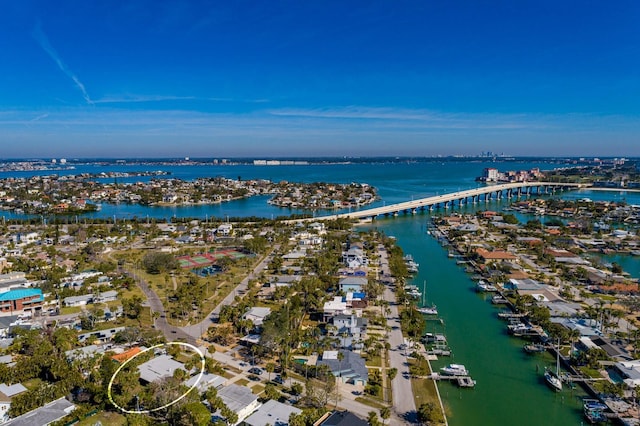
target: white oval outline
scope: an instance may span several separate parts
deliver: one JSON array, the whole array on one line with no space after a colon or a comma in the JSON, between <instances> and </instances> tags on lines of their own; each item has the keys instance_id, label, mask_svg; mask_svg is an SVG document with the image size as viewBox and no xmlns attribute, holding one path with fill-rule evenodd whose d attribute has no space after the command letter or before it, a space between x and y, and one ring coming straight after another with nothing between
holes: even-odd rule
<instances>
[{"instance_id":1,"label":"white oval outline","mask_svg":"<svg viewBox=\"0 0 640 426\"><path fill-rule=\"evenodd\" d=\"M170 342L158 344L143 350L125 361L116 371L110 379L107 390L109 400L116 408L125 413L130 414L145 414L150 413L164 409L178 402L188 395L199 383L205 371L205 358L203 353L195 346L188 343L175 341L177 342ZM128 410L120 406L113 400L111 392L114 380L117 375L126 365L137 357L149 351L159 347L165 346L168 345L174 345L187 347L195 351L200 356L201 364L201 370L195 383L183 394L177 399L157 408L146 410Z\"/></svg>"}]
</instances>

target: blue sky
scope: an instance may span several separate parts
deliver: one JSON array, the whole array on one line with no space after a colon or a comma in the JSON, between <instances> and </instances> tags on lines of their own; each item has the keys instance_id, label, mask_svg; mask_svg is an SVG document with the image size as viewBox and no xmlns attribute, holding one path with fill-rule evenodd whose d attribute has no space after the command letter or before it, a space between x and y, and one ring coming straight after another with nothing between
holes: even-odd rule
<instances>
[{"instance_id":1,"label":"blue sky","mask_svg":"<svg viewBox=\"0 0 640 426\"><path fill-rule=\"evenodd\" d=\"M0 3L0 157L165 157L389 155L472 155L487 151L517 155L640 156L640 3L633 1L305 1L70 0L50 1L20 0Z\"/></svg>"}]
</instances>

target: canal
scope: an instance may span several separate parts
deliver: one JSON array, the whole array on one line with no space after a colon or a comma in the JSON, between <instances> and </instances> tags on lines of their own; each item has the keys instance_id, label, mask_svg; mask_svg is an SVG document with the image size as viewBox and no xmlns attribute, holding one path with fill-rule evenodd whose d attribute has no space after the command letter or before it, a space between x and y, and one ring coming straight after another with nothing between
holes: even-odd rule
<instances>
[{"instance_id":1,"label":"canal","mask_svg":"<svg viewBox=\"0 0 640 426\"><path fill-rule=\"evenodd\" d=\"M529 355L523 351L524 340L508 336L506 332L506 324L497 318L499 309L490 303L490 297L475 292L474 283L461 265L456 264L456 260L448 257L448 250L440 245L435 238L426 233L429 214L417 214L375 221L373 227L397 238L397 243L420 264L419 272L414 278L412 283L421 287L426 281L426 303L436 303L443 324L428 321L427 331L444 331L453 353L453 357L444 357L432 363L432 367L435 371L449 363L464 364L477 384L475 389L461 389L444 381L438 384L450 425L506 425L510 424L527 425L579 425L583 423L581 398L586 394L579 388L555 393L545 385L542 375L545 366L555 366L555 360L549 353Z\"/></svg>"}]
</instances>

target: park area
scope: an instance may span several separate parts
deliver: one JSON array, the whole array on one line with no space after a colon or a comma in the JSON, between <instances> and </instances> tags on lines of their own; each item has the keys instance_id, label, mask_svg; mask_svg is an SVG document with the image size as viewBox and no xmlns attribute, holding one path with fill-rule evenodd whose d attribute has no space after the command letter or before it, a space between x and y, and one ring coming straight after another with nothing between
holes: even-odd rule
<instances>
[{"instance_id":1,"label":"park area","mask_svg":"<svg viewBox=\"0 0 640 426\"><path fill-rule=\"evenodd\" d=\"M177 259L181 268L187 269L204 268L215 264L223 258L227 258L231 260L237 260L249 256L254 256L234 248L229 248L227 249L222 249L204 253L197 254L192 256L179 256Z\"/></svg>"}]
</instances>

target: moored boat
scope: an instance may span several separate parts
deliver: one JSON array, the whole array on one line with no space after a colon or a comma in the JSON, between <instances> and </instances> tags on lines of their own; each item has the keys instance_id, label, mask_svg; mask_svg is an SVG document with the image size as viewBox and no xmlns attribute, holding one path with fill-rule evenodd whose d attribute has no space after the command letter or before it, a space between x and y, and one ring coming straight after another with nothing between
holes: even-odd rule
<instances>
[{"instance_id":1,"label":"moored boat","mask_svg":"<svg viewBox=\"0 0 640 426\"><path fill-rule=\"evenodd\" d=\"M457 379L457 383L459 387L472 388L476 385L476 381L474 380L470 377L465 376Z\"/></svg>"},{"instance_id":2,"label":"moored boat","mask_svg":"<svg viewBox=\"0 0 640 426\"><path fill-rule=\"evenodd\" d=\"M544 345L540 344L526 344L523 346L523 350L527 353L538 353L546 351L546 347Z\"/></svg>"},{"instance_id":3,"label":"moored boat","mask_svg":"<svg viewBox=\"0 0 640 426\"><path fill-rule=\"evenodd\" d=\"M558 375L552 370L545 368L545 370L544 377L546 382L553 390L557 391L561 391L563 387L562 382Z\"/></svg>"},{"instance_id":4,"label":"moored boat","mask_svg":"<svg viewBox=\"0 0 640 426\"><path fill-rule=\"evenodd\" d=\"M432 307L423 307L417 308L417 311L423 314L428 315L438 315L438 311L436 306L434 305L430 306Z\"/></svg>"},{"instance_id":5,"label":"moored boat","mask_svg":"<svg viewBox=\"0 0 640 426\"><path fill-rule=\"evenodd\" d=\"M444 334L432 333L426 333L421 337L421 341L426 344L435 344L446 345L447 342L446 337Z\"/></svg>"},{"instance_id":6,"label":"moored boat","mask_svg":"<svg viewBox=\"0 0 640 426\"><path fill-rule=\"evenodd\" d=\"M494 285L483 280L480 280L476 285L476 291L481 292L494 292L498 291L498 288Z\"/></svg>"},{"instance_id":7,"label":"moored boat","mask_svg":"<svg viewBox=\"0 0 640 426\"><path fill-rule=\"evenodd\" d=\"M440 369L443 375L456 376L468 376L469 373L465 366L461 364L450 364L445 367L443 367Z\"/></svg>"},{"instance_id":8,"label":"moored boat","mask_svg":"<svg viewBox=\"0 0 640 426\"><path fill-rule=\"evenodd\" d=\"M557 391L561 391L563 387L562 381L560 378L559 355L560 351L559 346L559 338L558 341L558 345L556 349L556 370L554 371L546 367L545 366L544 378L546 382L553 390Z\"/></svg>"},{"instance_id":9,"label":"moored boat","mask_svg":"<svg viewBox=\"0 0 640 426\"><path fill-rule=\"evenodd\" d=\"M599 423L607 421L607 415L603 412L609 408L603 403L596 399L584 399L583 402L583 411L584 415L588 422L592 424Z\"/></svg>"},{"instance_id":10,"label":"moored boat","mask_svg":"<svg viewBox=\"0 0 640 426\"><path fill-rule=\"evenodd\" d=\"M496 295L492 297L491 302L493 304L507 304L509 303L508 300L501 295Z\"/></svg>"}]
</instances>

